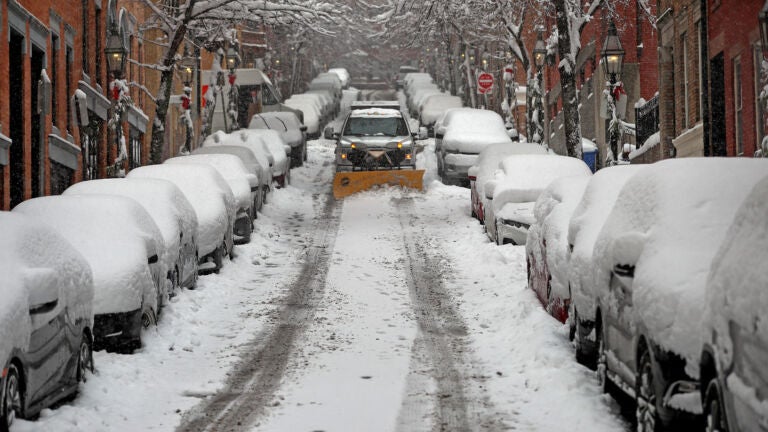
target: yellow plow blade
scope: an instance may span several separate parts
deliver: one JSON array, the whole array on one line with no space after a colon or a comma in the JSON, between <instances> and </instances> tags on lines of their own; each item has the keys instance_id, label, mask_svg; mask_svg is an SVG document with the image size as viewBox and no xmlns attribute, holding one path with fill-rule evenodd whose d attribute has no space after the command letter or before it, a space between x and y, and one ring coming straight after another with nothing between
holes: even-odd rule
<instances>
[{"instance_id":1,"label":"yellow plow blade","mask_svg":"<svg viewBox=\"0 0 768 432\"><path fill-rule=\"evenodd\" d=\"M334 179L333 190L334 197L337 199L365 190L377 185L384 185L401 186L420 190L423 186L423 180L424 170L382 170L374 171L337 172Z\"/></svg>"}]
</instances>

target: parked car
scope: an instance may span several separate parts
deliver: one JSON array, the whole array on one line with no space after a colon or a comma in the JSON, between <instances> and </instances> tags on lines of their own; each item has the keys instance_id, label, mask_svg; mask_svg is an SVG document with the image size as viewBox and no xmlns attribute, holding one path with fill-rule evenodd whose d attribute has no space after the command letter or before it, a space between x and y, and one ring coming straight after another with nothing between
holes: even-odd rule
<instances>
[{"instance_id":1,"label":"parked car","mask_svg":"<svg viewBox=\"0 0 768 432\"><path fill-rule=\"evenodd\" d=\"M351 81L351 76L346 68L330 68L327 73L333 73L337 75L341 81L343 89L348 89Z\"/></svg>"},{"instance_id":2,"label":"parked car","mask_svg":"<svg viewBox=\"0 0 768 432\"><path fill-rule=\"evenodd\" d=\"M180 287L195 288L197 280L198 254L196 236L198 222L193 207L178 187L169 181L150 179L101 179L80 182L73 185L64 191L63 195L110 195L121 196L135 200L147 211L158 227L162 236L164 248L160 254L160 258L168 270L167 279L170 284L167 293L169 297L173 296Z\"/></svg>"},{"instance_id":3,"label":"parked car","mask_svg":"<svg viewBox=\"0 0 768 432\"><path fill-rule=\"evenodd\" d=\"M598 257L594 256L593 252L596 239L616 200L621 189L629 178L648 166L643 164L606 167L600 170L593 176L570 220L568 231L568 241L570 252L570 262L568 279L571 302L570 318L571 332L574 336L576 348L576 360L592 368L596 368L597 352L596 339L593 333L597 308L597 293L595 289L595 261Z\"/></svg>"},{"instance_id":4,"label":"parked car","mask_svg":"<svg viewBox=\"0 0 768 432\"><path fill-rule=\"evenodd\" d=\"M290 184L290 162L289 155L291 151L290 146L288 146L279 133L273 130L251 129L243 131L239 131L246 139L251 140L256 137L261 141L263 149L266 151L268 157L271 158L271 169L273 181L280 187L284 187Z\"/></svg>"},{"instance_id":5,"label":"parked car","mask_svg":"<svg viewBox=\"0 0 768 432\"><path fill-rule=\"evenodd\" d=\"M457 115L457 113L464 111L473 112L474 108L463 107L465 108L452 108L445 111L436 121L434 126L435 150L439 157L444 134L452 121ZM459 114L458 117L462 117Z\"/></svg>"},{"instance_id":6,"label":"parked car","mask_svg":"<svg viewBox=\"0 0 768 432\"><path fill-rule=\"evenodd\" d=\"M704 323L702 328L703 344L700 366L700 386L706 423L712 430L737 432L768 431L768 319L768 273L764 270L768 258L768 176L751 191L739 209L713 261L707 281Z\"/></svg>"},{"instance_id":7,"label":"parked car","mask_svg":"<svg viewBox=\"0 0 768 432\"><path fill-rule=\"evenodd\" d=\"M543 146L536 144L511 142L511 143L492 144L483 149L480 153L475 164L468 169L468 177L470 185L471 197L471 216L476 218L482 224L484 224L484 209L487 203L484 192L485 183L495 177L497 171L501 170L501 162L505 157L516 154L548 154L547 149Z\"/></svg>"},{"instance_id":8,"label":"parked car","mask_svg":"<svg viewBox=\"0 0 768 432\"><path fill-rule=\"evenodd\" d=\"M421 126L427 127L430 138L434 136L434 130L435 122L441 117L443 113L449 109L457 108L461 108L463 105L462 99L459 97L441 93L428 96L421 105L419 115Z\"/></svg>"},{"instance_id":9,"label":"parked car","mask_svg":"<svg viewBox=\"0 0 768 432\"><path fill-rule=\"evenodd\" d=\"M627 181L595 243L597 275L595 282L598 293L598 311L595 330L598 348L598 380L604 385L610 381L636 399L639 429L654 430L670 426L678 420L690 424L702 411L699 384L699 370L705 307L706 279L716 253L737 210L752 189L768 173L768 160L727 158L666 159L648 166Z\"/></svg>"},{"instance_id":10,"label":"parked car","mask_svg":"<svg viewBox=\"0 0 768 432\"><path fill-rule=\"evenodd\" d=\"M507 243L522 245L526 243L529 226L535 221L533 211L535 202L546 187L553 181L562 177L590 177L592 173L584 162L578 159L565 156L564 155L516 155L508 156L501 162L502 172L496 179L487 181L484 187L484 194L489 203L484 208L486 232L490 239L500 245Z\"/></svg>"},{"instance_id":11,"label":"parked car","mask_svg":"<svg viewBox=\"0 0 768 432\"><path fill-rule=\"evenodd\" d=\"M397 90L403 88L404 80L405 76L410 73L417 73L419 69L416 67L404 65L399 67L397 74L395 76L395 86Z\"/></svg>"},{"instance_id":12,"label":"parked car","mask_svg":"<svg viewBox=\"0 0 768 432\"><path fill-rule=\"evenodd\" d=\"M570 302L570 295L568 284L569 256L568 233L569 221L592 176L577 176L575 177L561 177L551 182L538 198L534 207L534 223L529 227L526 243L526 257L528 286L535 293L545 310L562 323L566 323Z\"/></svg>"},{"instance_id":13,"label":"parked car","mask_svg":"<svg viewBox=\"0 0 768 432\"><path fill-rule=\"evenodd\" d=\"M231 145L205 145L192 151L192 155L203 154L228 154L236 156L240 158L248 172L253 175L258 180L257 189L255 197L254 208L256 212L260 211L266 201L268 193L270 189L271 177L268 160L264 159L263 164L259 161L259 157L249 149L241 146ZM253 218L258 218L256 213ZM225 133L224 137L229 137Z\"/></svg>"},{"instance_id":14,"label":"parked car","mask_svg":"<svg viewBox=\"0 0 768 432\"><path fill-rule=\"evenodd\" d=\"M262 135L255 130L246 129L242 129L230 134L218 133L211 135L204 140L203 147L235 146L244 148L248 150L255 156L265 175L265 178L262 184L267 183L270 191L274 180L272 173L275 162L274 158L267 148L263 141ZM266 204L266 193L263 199Z\"/></svg>"},{"instance_id":15,"label":"parked car","mask_svg":"<svg viewBox=\"0 0 768 432\"><path fill-rule=\"evenodd\" d=\"M301 124L298 119L293 113L285 112L272 112L254 115L249 125L249 129L271 129L277 131L291 148L290 156L291 160L291 168L302 166L307 157L306 136L307 127Z\"/></svg>"},{"instance_id":16,"label":"parked car","mask_svg":"<svg viewBox=\"0 0 768 432\"><path fill-rule=\"evenodd\" d=\"M42 410L53 406L76 393L80 381L86 381L88 371L93 371L93 304L94 290L92 272L86 259L64 238L45 224L19 214L0 211L0 272L2 279L0 309L0 405L0 430L7 431L16 418L28 419L36 417Z\"/></svg>"},{"instance_id":17,"label":"parked car","mask_svg":"<svg viewBox=\"0 0 768 432\"><path fill-rule=\"evenodd\" d=\"M41 223L47 223L73 245L88 262L92 270L94 287L93 310L95 314L93 330L94 348L129 352L140 347L142 330L155 324L166 294L167 267L158 259L164 247L161 233L152 218L140 204L132 199L119 196L98 195L80 196L69 195L34 198L23 202L14 208L14 212Z\"/></svg>"},{"instance_id":18,"label":"parked car","mask_svg":"<svg viewBox=\"0 0 768 432\"><path fill-rule=\"evenodd\" d=\"M135 168L128 173L127 178L150 178L171 181L182 191L194 209L198 220L198 229L196 237L200 259L198 269L199 273L217 272L222 268L224 256L232 256L234 241L233 230L237 206L234 197L228 184L214 168L204 165L179 165L163 164L161 165L152 165Z\"/></svg>"},{"instance_id":19,"label":"parked car","mask_svg":"<svg viewBox=\"0 0 768 432\"><path fill-rule=\"evenodd\" d=\"M233 231L235 245L249 243L253 227L253 221L256 215L255 204L258 194L258 180L254 175L249 173L242 162L237 156L224 154L200 154L176 157L165 160L163 164L200 164L209 166L215 169L227 183L235 199L237 207Z\"/></svg>"},{"instance_id":20,"label":"parked car","mask_svg":"<svg viewBox=\"0 0 768 432\"><path fill-rule=\"evenodd\" d=\"M469 187L468 169L475 164L479 153L486 147L493 144L503 143L508 144L512 142L508 134L501 116L493 111L476 109L468 110L463 109L452 114L452 121L445 133L437 156L438 166L438 172L444 184L457 184Z\"/></svg>"},{"instance_id":21,"label":"parked car","mask_svg":"<svg viewBox=\"0 0 768 432\"><path fill-rule=\"evenodd\" d=\"M302 112L303 118L302 122L307 128L307 139L315 139L319 138L321 130L325 122L320 110L312 101L302 100L298 99L290 99L286 100L285 104L290 107L299 111Z\"/></svg>"}]
</instances>

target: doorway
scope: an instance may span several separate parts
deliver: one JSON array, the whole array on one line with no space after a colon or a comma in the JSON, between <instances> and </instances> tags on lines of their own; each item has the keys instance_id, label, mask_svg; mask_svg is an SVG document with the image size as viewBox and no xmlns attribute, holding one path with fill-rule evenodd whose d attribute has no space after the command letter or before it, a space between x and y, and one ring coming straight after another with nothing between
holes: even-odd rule
<instances>
[{"instance_id":1,"label":"doorway","mask_svg":"<svg viewBox=\"0 0 768 432\"><path fill-rule=\"evenodd\" d=\"M710 156L727 156L726 141L726 120L725 81L724 56L722 52L710 60L710 95L711 107L710 116L711 120L710 129L710 146L711 152Z\"/></svg>"},{"instance_id":2,"label":"doorway","mask_svg":"<svg viewBox=\"0 0 768 432\"><path fill-rule=\"evenodd\" d=\"M23 201L24 197L24 113L23 108L24 94L23 81L24 36L10 29L9 52L9 106L15 108L10 110L9 137L13 140L10 149L10 159L9 163L10 175L10 204L11 208Z\"/></svg>"},{"instance_id":3,"label":"doorway","mask_svg":"<svg viewBox=\"0 0 768 432\"><path fill-rule=\"evenodd\" d=\"M43 181L43 170L44 116L40 114L41 107L39 103L39 82L45 63L45 52L32 44L31 69L31 75L32 79L30 84L31 104L31 168L31 189L32 197L37 197L43 195L44 182Z\"/></svg>"}]
</instances>

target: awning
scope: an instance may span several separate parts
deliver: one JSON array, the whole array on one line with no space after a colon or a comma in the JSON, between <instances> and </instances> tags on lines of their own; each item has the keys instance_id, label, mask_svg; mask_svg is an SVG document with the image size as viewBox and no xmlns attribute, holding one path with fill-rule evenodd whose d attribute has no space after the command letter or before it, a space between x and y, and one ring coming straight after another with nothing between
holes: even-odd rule
<instances>
[{"instance_id":1,"label":"awning","mask_svg":"<svg viewBox=\"0 0 768 432\"><path fill-rule=\"evenodd\" d=\"M90 111L94 112L97 116L103 120L107 120L108 116L108 112L111 106L111 101L99 91L90 86L86 81L78 81L78 88L86 94L87 98L87 106Z\"/></svg>"},{"instance_id":2,"label":"awning","mask_svg":"<svg viewBox=\"0 0 768 432\"><path fill-rule=\"evenodd\" d=\"M81 151L75 144L68 141L55 134L48 135L49 141L49 156L51 160L63 165L73 170L77 170L79 156Z\"/></svg>"},{"instance_id":3,"label":"awning","mask_svg":"<svg viewBox=\"0 0 768 432\"><path fill-rule=\"evenodd\" d=\"M9 161L9 149L12 143L11 139L1 133L0 134L0 165L8 165Z\"/></svg>"},{"instance_id":4,"label":"awning","mask_svg":"<svg viewBox=\"0 0 768 432\"><path fill-rule=\"evenodd\" d=\"M137 129L142 133L146 133L147 125L150 119L145 115L141 109L137 108L133 105L130 105L125 113L125 120L133 127Z\"/></svg>"}]
</instances>

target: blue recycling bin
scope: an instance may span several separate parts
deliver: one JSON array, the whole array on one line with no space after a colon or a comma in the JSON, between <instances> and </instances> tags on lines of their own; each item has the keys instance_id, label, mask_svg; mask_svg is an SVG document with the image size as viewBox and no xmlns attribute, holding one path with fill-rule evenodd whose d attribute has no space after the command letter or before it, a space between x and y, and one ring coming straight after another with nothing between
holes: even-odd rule
<instances>
[{"instance_id":1,"label":"blue recycling bin","mask_svg":"<svg viewBox=\"0 0 768 432\"><path fill-rule=\"evenodd\" d=\"M593 173L596 171L596 165L597 149L591 150L586 150L586 148L583 152L583 159L585 163L586 163Z\"/></svg>"}]
</instances>

